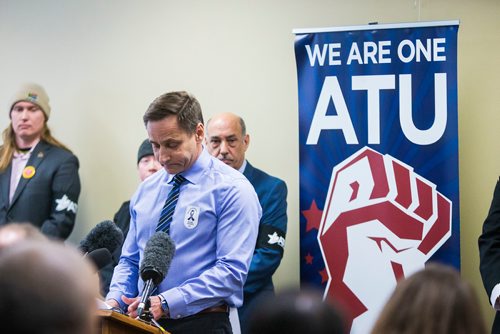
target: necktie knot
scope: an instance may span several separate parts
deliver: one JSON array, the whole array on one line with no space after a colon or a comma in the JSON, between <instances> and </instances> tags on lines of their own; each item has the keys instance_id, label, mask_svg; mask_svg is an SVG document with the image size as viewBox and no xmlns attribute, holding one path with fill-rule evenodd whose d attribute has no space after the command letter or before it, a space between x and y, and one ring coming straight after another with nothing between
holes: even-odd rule
<instances>
[{"instance_id":1,"label":"necktie knot","mask_svg":"<svg viewBox=\"0 0 500 334\"><path fill-rule=\"evenodd\" d=\"M162 231L168 234L170 233L170 227L180 191L180 185L186 181L186 178L179 174L177 174L172 178L173 185L170 191L162 209L160 216L159 222L156 228L156 231Z\"/></svg>"},{"instance_id":2,"label":"necktie knot","mask_svg":"<svg viewBox=\"0 0 500 334\"><path fill-rule=\"evenodd\" d=\"M178 187L183 183L186 181L186 180L187 179L180 174L176 174L173 179L173 181L174 187Z\"/></svg>"}]
</instances>

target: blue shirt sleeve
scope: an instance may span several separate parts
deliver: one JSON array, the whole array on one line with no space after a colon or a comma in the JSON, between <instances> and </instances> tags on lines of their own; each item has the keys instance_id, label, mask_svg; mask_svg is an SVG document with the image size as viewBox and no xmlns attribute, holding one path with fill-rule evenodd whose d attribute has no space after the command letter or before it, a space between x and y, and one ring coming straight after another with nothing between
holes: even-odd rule
<instances>
[{"instance_id":1,"label":"blue shirt sleeve","mask_svg":"<svg viewBox=\"0 0 500 334\"><path fill-rule=\"evenodd\" d=\"M137 196L133 197L130 203L130 210L131 216L129 230L123 245L120 259L118 265L115 267L109 291L105 299L113 299L117 301L122 309L125 310L126 306L121 299L121 295L125 295L128 297L134 297L138 295L138 289L137 284L139 277L139 248L136 239L136 225L135 214L132 209Z\"/></svg>"}]
</instances>

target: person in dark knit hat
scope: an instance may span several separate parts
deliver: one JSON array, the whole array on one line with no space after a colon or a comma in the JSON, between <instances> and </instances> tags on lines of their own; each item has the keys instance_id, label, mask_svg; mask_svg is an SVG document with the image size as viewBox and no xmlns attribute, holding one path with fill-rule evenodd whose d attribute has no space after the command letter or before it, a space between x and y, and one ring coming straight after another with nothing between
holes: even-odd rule
<instances>
[{"instance_id":1,"label":"person in dark knit hat","mask_svg":"<svg viewBox=\"0 0 500 334\"><path fill-rule=\"evenodd\" d=\"M145 139L140 146L137 153L137 167L140 181L142 182L148 177L153 174L161 168L160 163L155 159L151 144L148 139ZM113 254L113 262L100 270L101 291L103 295L107 294L111 280L114 268L118 263L121 253L121 247L118 247ZM114 216L113 220L122 231L125 238L128 232L130 220L130 212L129 207L130 201L126 201L121 206Z\"/></svg>"},{"instance_id":2,"label":"person in dark knit hat","mask_svg":"<svg viewBox=\"0 0 500 334\"><path fill-rule=\"evenodd\" d=\"M0 226L15 221L28 222L41 229L42 233L52 238L66 239L73 230L77 209L77 203L80 192L79 165L77 157L64 145L52 136L47 124L51 111L48 95L42 86L33 83L29 83L21 86L12 98L9 110L10 124L3 132L3 143L0 147Z\"/></svg>"},{"instance_id":3,"label":"person in dark knit hat","mask_svg":"<svg viewBox=\"0 0 500 334\"><path fill-rule=\"evenodd\" d=\"M153 174L161 168L160 163L155 159L152 147L152 145L147 138L141 144L138 150L137 159L137 166L140 180L143 181L148 177ZM127 225L128 227L128 220Z\"/></svg>"}]
</instances>

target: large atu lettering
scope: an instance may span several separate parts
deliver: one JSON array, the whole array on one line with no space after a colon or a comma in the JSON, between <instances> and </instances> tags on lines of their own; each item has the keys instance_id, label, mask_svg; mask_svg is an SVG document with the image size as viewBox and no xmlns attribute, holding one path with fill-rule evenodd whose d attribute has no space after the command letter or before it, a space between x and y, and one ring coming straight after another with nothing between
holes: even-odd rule
<instances>
[{"instance_id":1,"label":"large atu lettering","mask_svg":"<svg viewBox=\"0 0 500 334\"><path fill-rule=\"evenodd\" d=\"M427 129L419 129L414 125L412 114L411 74L399 74L399 92L400 122L403 133L408 140L417 145L429 145L434 143L442 137L446 128L447 120L447 78L446 73L434 73L435 113L434 123ZM349 112L338 81L337 76L326 76L322 88L314 113L313 118L306 142L307 145L316 145L322 130L341 130L343 134L347 144L359 144ZM368 76L352 76L352 90L363 90L367 91L368 107L367 113L368 135L368 144L380 144L380 90L395 89L395 75L370 75ZM332 99L337 115L327 115L328 106Z\"/></svg>"}]
</instances>

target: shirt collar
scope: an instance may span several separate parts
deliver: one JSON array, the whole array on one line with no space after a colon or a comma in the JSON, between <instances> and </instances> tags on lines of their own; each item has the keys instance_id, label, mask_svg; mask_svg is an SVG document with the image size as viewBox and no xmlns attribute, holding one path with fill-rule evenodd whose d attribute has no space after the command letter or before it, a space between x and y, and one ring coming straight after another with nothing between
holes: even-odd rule
<instances>
[{"instance_id":1,"label":"shirt collar","mask_svg":"<svg viewBox=\"0 0 500 334\"><path fill-rule=\"evenodd\" d=\"M26 160L27 159L30 157L34 149L37 145L39 141L39 139L31 148L29 151L24 152L18 151L14 151L13 156L14 158L18 158Z\"/></svg>"},{"instance_id":2,"label":"shirt collar","mask_svg":"<svg viewBox=\"0 0 500 334\"><path fill-rule=\"evenodd\" d=\"M247 163L246 159L245 159L242 164L238 170L239 172L243 174L247 165Z\"/></svg>"}]
</instances>

